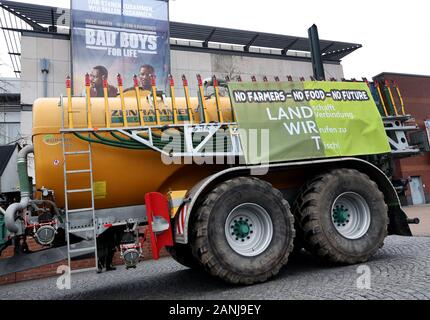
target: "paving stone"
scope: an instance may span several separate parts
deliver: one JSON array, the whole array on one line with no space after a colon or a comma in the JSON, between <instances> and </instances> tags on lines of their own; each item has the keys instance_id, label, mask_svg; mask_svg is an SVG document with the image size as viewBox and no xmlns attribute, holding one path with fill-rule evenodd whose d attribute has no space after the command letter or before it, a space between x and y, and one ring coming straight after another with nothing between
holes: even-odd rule
<instances>
[{"instance_id":1,"label":"paving stone","mask_svg":"<svg viewBox=\"0 0 430 320\"><path fill-rule=\"evenodd\" d=\"M323 265L309 255L303 255L290 262L277 277L266 283L244 287L229 285L201 271L188 270L169 258L164 258L158 261L147 261L138 265L137 269L128 271L122 266L116 270L98 275L91 272L73 275L71 290L59 290L56 285L57 278L35 280L14 284L0 286L0 299L119 299L173 299L177 300L192 299L204 299L227 300L243 299L262 300L266 299L277 300L295 300L299 299L330 300L378 300L407 299L405 300L430 299L430 238L413 238L393 236L388 237L384 246L366 265L371 269L371 289L357 289L357 279L362 275L357 272L358 266L330 267Z\"/></svg>"}]
</instances>

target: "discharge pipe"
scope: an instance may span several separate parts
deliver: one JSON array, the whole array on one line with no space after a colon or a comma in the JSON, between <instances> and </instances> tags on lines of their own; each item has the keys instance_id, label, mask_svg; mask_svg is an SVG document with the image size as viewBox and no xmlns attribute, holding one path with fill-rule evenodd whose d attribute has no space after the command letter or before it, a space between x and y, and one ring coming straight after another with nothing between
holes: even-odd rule
<instances>
[{"instance_id":1,"label":"discharge pipe","mask_svg":"<svg viewBox=\"0 0 430 320\"><path fill-rule=\"evenodd\" d=\"M318 81L325 81L325 75L321 49L320 46L320 41L317 27L314 23L311 28L308 29L309 41L311 54L312 64L314 74L314 78Z\"/></svg>"},{"instance_id":2,"label":"discharge pipe","mask_svg":"<svg viewBox=\"0 0 430 320\"><path fill-rule=\"evenodd\" d=\"M17 162L21 194L21 202L12 204L8 207L5 213L5 226L11 233L16 234L20 231L20 226L15 219L17 212L25 209L29 205L32 192L31 191L32 187L29 181L27 165L27 159L28 155L34 152L34 146L28 146L19 151Z\"/></svg>"}]
</instances>

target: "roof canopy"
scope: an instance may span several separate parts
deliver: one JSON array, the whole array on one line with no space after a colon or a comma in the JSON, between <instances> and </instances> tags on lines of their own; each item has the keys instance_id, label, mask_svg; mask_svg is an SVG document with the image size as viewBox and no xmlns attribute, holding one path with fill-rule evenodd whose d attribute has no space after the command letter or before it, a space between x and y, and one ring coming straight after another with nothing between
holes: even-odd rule
<instances>
[{"instance_id":1,"label":"roof canopy","mask_svg":"<svg viewBox=\"0 0 430 320\"><path fill-rule=\"evenodd\" d=\"M276 49L281 49L285 55L290 50L295 51L310 52L310 47L308 38L304 38L292 36L257 32L207 26L197 25L175 22L171 22L170 34L171 38L199 41L203 43L203 46L207 46L209 42L213 42L238 45L244 46L244 50L248 51L250 47L262 47ZM323 55L323 59L328 60L340 61L343 57L363 46L359 44L325 40L321 40L320 45Z\"/></svg>"},{"instance_id":2,"label":"roof canopy","mask_svg":"<svg viewBox=\"0 0 430 320\"><path fill-rule=\"evenodd\" d=\"M4 171L6 168L9 162L9 161L18 145L16 144L12 145L0 145L0 176L3 175Z\"/></svg>"}]
</instances>

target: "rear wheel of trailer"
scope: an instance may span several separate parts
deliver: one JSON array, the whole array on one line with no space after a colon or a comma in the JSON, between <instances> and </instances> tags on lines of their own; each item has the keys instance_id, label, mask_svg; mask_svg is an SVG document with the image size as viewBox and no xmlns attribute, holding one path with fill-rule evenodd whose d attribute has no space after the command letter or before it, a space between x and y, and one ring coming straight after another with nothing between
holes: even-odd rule
<instances>
[{"instance_id":1,"label":"rear wheel of trailer","mask_svg":"<svg viewBox=\"0 0 430 320\"><path fill-rule=\"evenodd\" d=\"M194 256L209 273L230 283L247 285L265 281L276 275L287 262L289 256L293 249L293 242L295 235L294 220L287 202L279 190L275 189L268 183L255 178L240 177L222 183L207 195L197 210L191 233L191 247Z\"/></svg>"},{"instance_id":2,"label":"rear wheel of trailer","mask_svg":"<svg viewBox=\"0 0 430 320\"><path fill-rule=\"evenodd\" d=\"M307 250L326 261L342 264L354 264L366 262L371 257L382 247L387 234L388 222L387 206L384 200L384 196L375 182L366 175L356 170L348 169L337 169L316 177L307 183L298 198L294 207L294 213L301 231L299 234Z\"/></svg>"}]
</instances>

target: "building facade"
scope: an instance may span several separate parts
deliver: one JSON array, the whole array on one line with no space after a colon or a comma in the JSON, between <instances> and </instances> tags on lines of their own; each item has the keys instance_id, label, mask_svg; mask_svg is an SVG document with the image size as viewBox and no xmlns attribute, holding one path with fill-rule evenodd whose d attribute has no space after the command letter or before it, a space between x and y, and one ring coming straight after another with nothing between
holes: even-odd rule
<instances>
[{"instance_id":1,"label":"building facade","mask_svg":"<svg viewBox=\"0 0 430 320\"><path fill-rule=\"evenodd\" d=\"M420 130L427 131L427 136L430 136L430 76L415 75L391 73L382 73L373 78L380 83L387 81L392 84L394 80L398 85L402 95L405 108L405 113L413 117ZM430 153L426 152L418 156L401 159L396 161L396 178L408 180L409 184L407 192L407 204L420 205L430 203ZM400 110L401 102L395 94L394 99L397 108Z\"/></svg>"},{"instance_id":2,"label":"building facade","mask_svg":"<svg viewBox=\"0 0 430 320\"><path fill-rule=\"evenodd\" d=\"M15 78L0 78L0 145L12 143L19 140L21 136L21 109L22 111L20 96L21 91L20 86L20 80Z\"/></svg>"}]
</instances>

